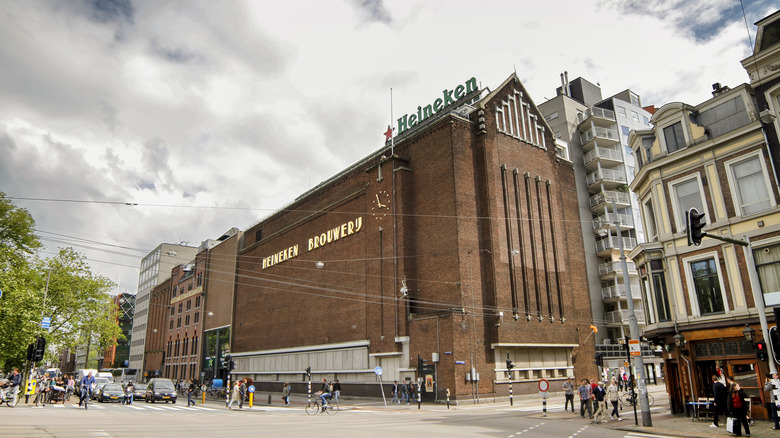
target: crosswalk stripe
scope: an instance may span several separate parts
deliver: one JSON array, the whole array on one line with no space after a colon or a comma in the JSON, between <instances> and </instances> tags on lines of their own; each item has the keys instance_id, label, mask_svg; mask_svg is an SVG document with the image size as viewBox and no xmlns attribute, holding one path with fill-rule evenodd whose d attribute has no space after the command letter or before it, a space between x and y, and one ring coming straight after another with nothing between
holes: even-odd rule
<instances>
[{"instance_id":1,"label":"crosswalk stripe","mask_svg":"<svg viewBox=\"0 0 780 438\"><path fill-rule=\"evenodd\" d=\"M139 407L132 405L128 405L128 407L133 409L140 410L144 410L144 407Z\"/></svg>"},{"instance_id":2,"label":"crosswalk stripe","mask_svg":"<svg viewBox=\"0 0 780 438\"><path fill-rule=\"evenodd\" d=\"M160 406L160 408L164 409L177 411L182 410L185 408L181 408L169 406Z\"/></svg>"},{"instance_id":3,"label":"crosswalk stripe","mask_svg":"<svg viewBox=\"0 0 780 438\"><path fill-rule=\"evenodd\" d=\"M161 411L165 409L163 409L158 407L148 406L144 406L144 409L148 409Z\"/></svg>"}]
</instances>

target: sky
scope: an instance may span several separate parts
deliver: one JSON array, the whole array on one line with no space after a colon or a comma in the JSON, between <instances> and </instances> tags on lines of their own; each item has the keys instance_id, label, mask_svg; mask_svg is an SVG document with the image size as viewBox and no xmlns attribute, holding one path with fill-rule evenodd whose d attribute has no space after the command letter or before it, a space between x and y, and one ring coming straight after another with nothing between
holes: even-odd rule
<instances>
[{"instance_id":1,"label":"sky","mask_svg":"<svg viewBox=\"0 0 780 438\"><path fill-rule=\"evenodd\" d=\"M554 1L368 0L250 1L0 0L0 191L31 213L48 258L60 247L69 246L84 254L93 271L118 284L113 292L137 292L140 259L163 242L197 245L234 227L244 230L293 201L297 196L384 146L384 134L393 114L400 118L474 76L482 87L494 89L515 72L537 105L555 96L562 72L600 84L604 98L629 88L640 95L645 106L679 101L695 105L710 98L713 82L734 87L749 80L739 61L751 54L756 21L778 10L774 1L743 0L744 7L736 0L558 0Z\"/></svg>"}]
</instances>

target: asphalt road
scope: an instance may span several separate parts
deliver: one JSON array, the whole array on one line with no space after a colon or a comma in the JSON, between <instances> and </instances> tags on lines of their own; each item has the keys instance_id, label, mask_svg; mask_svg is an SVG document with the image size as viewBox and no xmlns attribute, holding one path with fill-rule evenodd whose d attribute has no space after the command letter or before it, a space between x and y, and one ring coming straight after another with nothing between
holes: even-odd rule
<instances>
[{"instance_id":1,"label":"asphalt road","mask_svg":"<svg viewBox=\"0 0 780 438\"><path fill-rule=\"evenodd\" d=\"M330 416L323 414L308 416L299 404L293 407L271 406L255 406L250 410L227 410L224 405L216 402L187 408L185 399L180 399L176 405L136 403L132 406L92 403L89 409L78 408L76 404L52 405L40 408L20 404L15 408L0 407L0 436L18 438L148 437L181 438L204 437L237 438L246 436L299 437L366 437L377 438L406 436L451 437L592 437L605 438L634 436L630 433L593 424L574 415L569 418L542 417L538 402L516 402L514 408L504 404L453 407L448 410L441 405L425 406L419 410L413 405L392 405L385 407L382 403L342 400L343 410L336 415Z\"/></svg>"}]
</instances>

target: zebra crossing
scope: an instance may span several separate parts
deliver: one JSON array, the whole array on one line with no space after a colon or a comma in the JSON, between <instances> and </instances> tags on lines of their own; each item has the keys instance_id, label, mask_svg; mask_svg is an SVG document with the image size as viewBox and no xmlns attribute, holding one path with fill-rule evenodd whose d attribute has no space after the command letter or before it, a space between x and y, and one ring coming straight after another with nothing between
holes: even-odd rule
<instances>
[{"instance_id":1,"label":"zebra crossing","mask_svg":"<svg viewBox=\"0 0 780 438\"><path fill-rule=\"evenodd\" d=\"M161 404L155 404L135 403L130 405L126 405L110 403L101 404L101 403L92 402L89 406L89 410L95 409L98 410L118 410L145 411L169 411L192 412L216 412L218 409L196 405L191 407ZM56 404L46 406L46 409L52 408L57 409L84 409L76 404Z\"/></svg>"}]
</instances>

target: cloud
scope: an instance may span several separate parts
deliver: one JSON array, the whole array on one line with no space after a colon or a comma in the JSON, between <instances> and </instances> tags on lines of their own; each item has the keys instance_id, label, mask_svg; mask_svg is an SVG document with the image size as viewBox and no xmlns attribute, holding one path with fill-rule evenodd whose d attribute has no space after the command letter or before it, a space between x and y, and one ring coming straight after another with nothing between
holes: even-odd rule
<instances>
[{"instance_id":1,"label":"cloud","mask_svg":"<svg viewBox=\"0 0 780 438\"><path fill-rule=\"evenodd\" d=\"M350 0L351 5L354 7L361 19L369 23L379 22L380 23L389 24L393 21L389 12L385 7L382 0Z\"/></svg>"}]
</instances>

